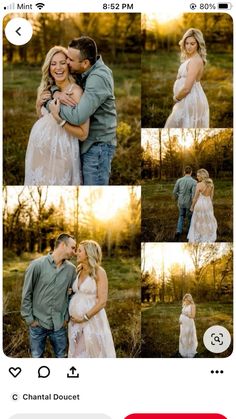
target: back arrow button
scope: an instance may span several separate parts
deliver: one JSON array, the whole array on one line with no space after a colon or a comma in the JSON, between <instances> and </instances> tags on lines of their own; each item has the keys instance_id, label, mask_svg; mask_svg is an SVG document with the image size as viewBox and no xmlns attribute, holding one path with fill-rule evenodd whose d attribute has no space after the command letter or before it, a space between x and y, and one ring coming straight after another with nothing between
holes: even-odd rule
<instances>
[{"instance_id":1,"label":"back arrow button","mask_svg":"<svg viewBox=\"0 0 236 419\"><path fill-rule=\"evenodd\" d=\"M20 36L21 36L21 32L20 34L19 32L21 28L20 26L15 32Z\"/></svg>"},{"instance_id":2,"label":"back arrow button","mask_svg":"<svg viewBox=\"0 0 236 419\"><path fill-rule=\"evenodd\" d=\"M16 17L18 18L12 18L7 24L5 28L5 34L7 39L11 44L16 45L24 45L29 42L31 38L33 33L33 29L31 23L26 19Z\"/></svg>"}]
</instances>

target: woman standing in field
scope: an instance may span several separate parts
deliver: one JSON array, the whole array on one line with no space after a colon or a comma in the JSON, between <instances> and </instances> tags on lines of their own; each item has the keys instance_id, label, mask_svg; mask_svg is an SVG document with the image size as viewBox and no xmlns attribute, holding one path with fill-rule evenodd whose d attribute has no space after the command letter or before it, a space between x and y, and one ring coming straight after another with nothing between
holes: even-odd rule
<instances>
[{"instance_id":1,"label":"woman standing in field","mask_svg":"<svg viewBox=\"0 0 236 419\"><path fill-rule=\"evenodd\" d=\"M69 352L68 357L81 358L112 358L116 357L113 340L106 313L104 308L107 302L108 290L108 282L106 272L100 265L102 257L101 249L97 242L90 240L85 240L80 243L77 254L78 268L78 275L73 285L73 290L74 294L71 299L69 307L70 320L69 325Z\"/></svg>"},{"instance_id":2,"label":"woman standing in field","mask_svg":"<svg viewBox=\"0 0 236 419\"><path fill-rule=\"evenodd\" d=\"M194 197L190 209L193 212L190 226L187 238L190 243L212 242L216 242L217 221L214 215L213 206L212 202L214 194L214 185L212 179L209 178L209 172L205 169L199 169L197 172L197 178L199 183L197 184Z\"/></svg>"},{"instance_id":3,"label":"woman standing in field","mask_svg":"<svg viewBox=\"0 0 236 419\"><path fill-rule=\"evenodd\" d=\"M197 351L196 351L198 344L195 324L194 320L196 312L196 308L191 294L185 294L182 301L182 312L179 319L180 326L179 347L179 351L180 355L184 358L192 358L196 355Z\"/></svg>"},{"instance_id":4,"label":"woman standing in field","mask_svg":"<svg viewBox=\"0 0 236 419\"><path fill-rule=\"evenodd\" d=\"M63 120L59 117L60 104L59 100L53 100L50 105L50 114L44 106L36 108L39 118L32 128L26 153L25 168L25 185L78 185L82 183L81 175L79 145L78 137L82 141L87 138L89 126L89 121L80 126L74 126ZM42 103L40 99L43 92L48 91L54 85L58 86L61 92L67 92L75 101L79 102L83 92L81 88L74 83L74 78L70 75L67 60L67 50L63 47L59 46L55 46L48 51L44 64L42 67L42 77L40 85L38 89L37 104ZM47 96L47 100L51 98Z\"/></svg>"},{"instance_id":5,"label":"woman standing in field","mask_svg":"<svg viewBox=\"0 0 236 419\"><path fill-rule=\"evenodd\" d=\"M209 128L209 108L207 99L200 82L203 75L204 69L206 62L206 51L205 42L202 33L199 29L190 28L184 35L179 43L181 51L181 59L182 63L179 68L176 81L173 88L174 94L173 99L175 103L171 114L166 121L165 128Z\"/></svg>"}]
</instances>

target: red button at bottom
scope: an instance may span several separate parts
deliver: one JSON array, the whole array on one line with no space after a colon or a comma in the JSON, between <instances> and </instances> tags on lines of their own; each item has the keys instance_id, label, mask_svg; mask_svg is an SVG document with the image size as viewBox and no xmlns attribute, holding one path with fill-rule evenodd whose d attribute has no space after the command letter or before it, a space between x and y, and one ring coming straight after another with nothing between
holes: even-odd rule
<instances>
[{"instance_id":1,"label":"red button at bottom","mask_svg":"<svg viewBox=\"0 0 236 419\"><path fill-rule=\"evenodd\" d=\"M197 413L193 414L189 413L171 413L167 414L161 413L163 414L154 413L140 414L136 413L138 414L132 414L127 416L125 419L227 419L226 417L219 414L210 414L204 413L201 414Z\"/></svg>"}]
</instances>

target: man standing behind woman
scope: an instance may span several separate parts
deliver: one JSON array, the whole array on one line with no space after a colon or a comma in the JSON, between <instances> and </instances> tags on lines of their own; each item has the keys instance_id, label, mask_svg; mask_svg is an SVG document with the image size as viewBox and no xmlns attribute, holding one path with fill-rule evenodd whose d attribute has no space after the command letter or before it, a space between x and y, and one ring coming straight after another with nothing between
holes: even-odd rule
<instances>
[{"instance_id":1,"label":"man standing behind woman","mask_svg":"<svg viewBox=\"0 0 236 419\"><path fill-rule=\"evenodd\" d=\"M104 63L101 57L97 55L97 46L94 40L86 35L71 41L68 47L68 57L67 61L71 72L74 76L77 84L81 86L84 91L79 103L72 98L69 92L59 92L59 89L55 86L51 89L54 100L59 99L61 105L59 114L61 118L61 125L66 121L73 125L81 125L90 118L90 126L88 138L80 146L83 180L85 185L108 185L111 168L111 162L115 151L117 118L116 112L114 90L114 84L112 72ZM40 98L48 100L48 91Z\"/></svg>"}]
</instances>

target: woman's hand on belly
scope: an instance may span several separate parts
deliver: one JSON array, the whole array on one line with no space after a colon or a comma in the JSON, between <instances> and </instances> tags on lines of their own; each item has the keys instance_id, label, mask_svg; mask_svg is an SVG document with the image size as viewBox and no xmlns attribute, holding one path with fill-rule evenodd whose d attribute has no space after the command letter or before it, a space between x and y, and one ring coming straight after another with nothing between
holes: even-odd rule
<instances>
[{"instance_id":1,"label":"woman's hand on belly","mask_svg":"<svg viewBox=\"0 0 236 419\"><path fill-rule=\"evenodd\" d=\"M77 317L71 316L70 319L73 323L81 323L85 321L84 317L82 316L75 316Z\"/></svg>"}]
</instances>

